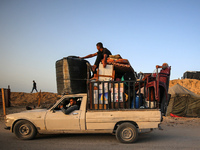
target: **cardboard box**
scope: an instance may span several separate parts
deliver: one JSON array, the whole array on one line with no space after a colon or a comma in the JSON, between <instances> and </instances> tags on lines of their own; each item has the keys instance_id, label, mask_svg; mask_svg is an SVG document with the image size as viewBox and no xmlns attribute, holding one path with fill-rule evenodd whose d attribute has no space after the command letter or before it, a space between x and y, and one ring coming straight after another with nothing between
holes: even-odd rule
<instances>
[{"instance_id":1,"label":"cardboard box","mask_svg":"<svg viewBox=\"0 0 200 150\"><path fill-rule=\"evenodd\" d=\"M113 90L113 86L111 89L111 102L113 102L113 92L114 92L114 102L119 102L117 101L122 102L123 102L123 98L124 88L124 84L122 83L120 83L120 90L119 88L120 92L119 94L118 89L118 83L115 83L115 86L114 91Z\"/></svg>"},{"instance_id":2,"label":"cardboard box","mask_svg":"<svg viewBox=\"0 0 200 150\"><path fill-rule=\"evenodd\" d=\"M97 74L99 81L110 81L114 79L114 73L115 75L113 68L115 67L113 65L109 65L107 64L105 68L104 68L102 63L99 64L99 70L98 68Z\"/></svg>"},{"instance_id":3,"label":"cardboard box","mask_svg":"<svg viewBox=\"0 0 200 150\"><path fill-rule=\"evenodd\" d=\"M146 102L146 107L149 108L149 103L151 103L150 109L151 108L156 108L157 102L155 101L155 105L154 107L154 102L152 100L151 102L147 101Z\"/></svg>"},{"instance_id":4,"label":"cardboard box","mask_svg":"<svg viewBox=\"0 0 200 150\"><path fill-rule=\"evenodd\" d=\"M94 92L93 90L94 94L94 104L98 104L98 100L99 102L99 104L103 104L103 96L104 98L104 104L108 104L108 91L109 93L108 87L108 83L104 83L104 95L103 94L103 85L102 87L103 84L100 84L99 87L99 96L98 93L98 87L94 88ZM112 86L109 86L109 90L111 87Z\"/></svg>"}]
</instances>

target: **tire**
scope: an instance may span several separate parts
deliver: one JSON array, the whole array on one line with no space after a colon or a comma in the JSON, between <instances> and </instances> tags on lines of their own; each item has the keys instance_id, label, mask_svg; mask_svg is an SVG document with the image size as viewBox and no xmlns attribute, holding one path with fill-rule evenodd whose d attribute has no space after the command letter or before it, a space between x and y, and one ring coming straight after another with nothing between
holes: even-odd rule
<instances>
[{"instance_id":1,"label":"tire","mask_svg":"<svg viewBox=\"0 0 200 150\"><path fill-rule=\"evenodd\" d=\"M116 137L119 142L124 143L133 143L137 140L138 136L138 131L137 129L133 124L129 123L123 123L117 128L116 133Z\"/></svg>"},{"instance_id":2,"label":"tire","mask_svg":"<svg viewBox=\"0 0 200 150\"><path fill-rule=\"evenodd\" d=\"M23 140L30 140L34 138L37 134L37 131L34 125L28 121L24 120L21 120L17 122L14 126L13 130L17 138Z\"/></svg>"}]
</instances>

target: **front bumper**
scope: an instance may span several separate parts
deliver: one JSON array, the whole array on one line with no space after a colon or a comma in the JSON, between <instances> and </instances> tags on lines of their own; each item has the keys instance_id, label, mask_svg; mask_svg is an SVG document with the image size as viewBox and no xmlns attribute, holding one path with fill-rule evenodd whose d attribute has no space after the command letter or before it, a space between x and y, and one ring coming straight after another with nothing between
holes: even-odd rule
<instances>
[{"instance_id":1,"label":"front bumper","mask_svg":"<svg viewBox=\"0 0 200 150\"><path fill-rule=\"evenodd\" d=\"M158 128L159 130L163 130L163 127L162 129L161 124L158 124Z\"/></svg>"},{"instance_id":2,"label":"front bumper","mask_svg":"<svg viewBox=\"0 0 200 150\"><path fill-rule=\"evenodd\" d=\"M11 127L6 127L8 126L4 127L5 130L11 130Z\"/></svg>"}]
</instances>

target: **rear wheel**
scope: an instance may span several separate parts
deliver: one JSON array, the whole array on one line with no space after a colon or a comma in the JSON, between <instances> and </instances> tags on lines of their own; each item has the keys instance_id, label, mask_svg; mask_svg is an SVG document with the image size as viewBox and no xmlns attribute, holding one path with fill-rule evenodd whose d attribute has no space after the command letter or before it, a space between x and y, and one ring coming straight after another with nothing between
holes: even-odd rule
<instances>
[{"instance_id":1,"label":"rear wheel","mask_svg":"<svg viewBox=\"0 0 200 150\"><path fill-rule=\"evenodd\" d=\"M13 130L17 138L24 140L28 140L32 139L36 136L37 132L37 131L34 125L31 123L25 120L21 120L19 121L14 125L14 129Z\"/></svg>"},{"instance_id":2,"label":"rear wheel","mask_svg":"<svg viewBox=\"0 0 200 150\"><path fill-rule=\"evenodd\" d=\"M132 143L136 141L138 137L138 131L137 129L133 124L129 123L123 123L117 128L116 132L116 136L117 140L121 142L122 143Z\"/></svg>"}]
</instances>

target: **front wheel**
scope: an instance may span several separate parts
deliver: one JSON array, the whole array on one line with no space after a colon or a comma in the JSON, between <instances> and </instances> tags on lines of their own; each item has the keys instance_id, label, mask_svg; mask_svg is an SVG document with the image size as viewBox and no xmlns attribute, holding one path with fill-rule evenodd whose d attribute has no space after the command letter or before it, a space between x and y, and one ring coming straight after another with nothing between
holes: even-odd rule
<instances>
[{"instance_id":1,"label":"front wheel","mask_svg":"<svg viewBox=\"0 0 200 150\"><path fill-rule=\"evenodd\" d=\"M137 129L133 124L129 123L123 123L117 128L116 132L116 136L117 140L121 142L122 143L132 143L136 141L138 137L138 131Z\"/></svg>"},{"instance_id":2,"label":"front wheel","mask_svg":"<svg viewBox=\"0 0 200 150\"><path fill-rule=\"evenodd\" d=\"M13 130L17 138L24 140L28 140L32 139L36 136L37 132L37 131L34 125L31 123L25 120L20 120L22 121L18 121L14 126L14 129Z\"/></svg>"}]
</instances>

